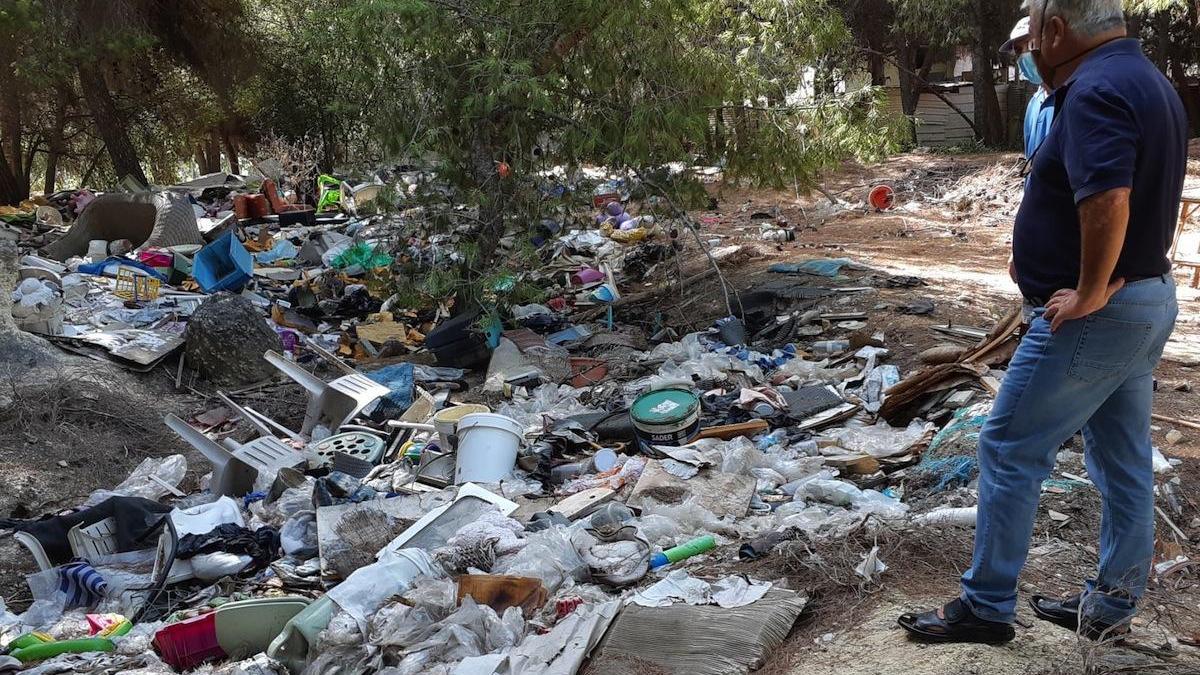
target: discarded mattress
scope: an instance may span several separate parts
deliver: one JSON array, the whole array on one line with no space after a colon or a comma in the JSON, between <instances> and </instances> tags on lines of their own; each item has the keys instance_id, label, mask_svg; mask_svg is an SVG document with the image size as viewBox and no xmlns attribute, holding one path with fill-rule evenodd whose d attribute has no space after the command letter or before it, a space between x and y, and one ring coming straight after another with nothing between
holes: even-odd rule
<instances>
[{"instance_id":1,"label":"discarded mattress","mask_svg":"<svg viewBox=\"0 0 1200 675\"><path fill-rule=\"evenodd\" d=\"M194 210L186 197L168 192L145 192L132 194L109 193L99 196L87 206L65 236L43 248L41 254L61 262L73 256L82 256L87 253L89 241L96 240L110 241L127 239L131 241L135 249L205 243L199 230Z\"/></svg>"}]
</instances>

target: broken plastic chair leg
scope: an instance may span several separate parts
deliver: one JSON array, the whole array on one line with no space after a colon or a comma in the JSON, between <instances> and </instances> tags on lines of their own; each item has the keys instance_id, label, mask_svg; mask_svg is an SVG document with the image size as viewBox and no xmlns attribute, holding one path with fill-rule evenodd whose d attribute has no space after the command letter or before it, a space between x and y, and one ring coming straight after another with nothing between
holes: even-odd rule
<instances>
[{"instance_id":1,"label":"broken plastic chair leg","mask_svg":"<svg viewBox=\"0 0 1200 675\"><path fill-rule=\"evenodd\" d=\"M182 419L169 413L164 419L166 425L184 440L198 450L213 467L210 489L213 493L228 496L240 496L252 491L256 472L251 468L236 458L231 451L214 441Z\"/></svg>"}]
</instances>

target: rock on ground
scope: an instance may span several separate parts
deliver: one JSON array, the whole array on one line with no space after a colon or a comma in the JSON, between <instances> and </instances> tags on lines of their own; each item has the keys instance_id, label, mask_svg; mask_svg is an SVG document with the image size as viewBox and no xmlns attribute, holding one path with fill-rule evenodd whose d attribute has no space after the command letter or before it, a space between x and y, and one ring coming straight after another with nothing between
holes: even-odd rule
<instances>
[{"instance_id":1,"label":"rock on ground","mask_svg":"<svg viewBox=\"0 0 1200 675\"><path fill-rule=\"evenodd\" d=\"M185 333L187 365L218 386L236 386L252 384L269 378L275 374L275 369L262 358L266 350L282 351L281 339L266 323L260 311L248 300L238 295L221 293L211 297L200 306L189 320Z\"/></svg>"}]
</instances>

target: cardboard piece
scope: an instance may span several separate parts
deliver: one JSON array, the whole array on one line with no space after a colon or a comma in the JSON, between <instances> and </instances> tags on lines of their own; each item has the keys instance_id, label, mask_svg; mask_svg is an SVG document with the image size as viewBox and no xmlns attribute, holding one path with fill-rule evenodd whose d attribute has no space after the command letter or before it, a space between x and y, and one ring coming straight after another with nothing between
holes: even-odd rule
<instances>
[{"instance_id":1,"label":"cardboard piece","mask_svg":"<svg viewBox=\"0 0 1200 675\"><path fill-rule=\"evenodd\" d=\"M727 515L741 517L746 515L756 486L756 478L747 474L728 474L710 468L702 471L693 477L685 480L672 475L665 470L659 460L650 460L627 502L630 507L641 508L648 500L666 504L677 504L689 499L693 499L719 517Z\"/></svg>"}]
</instances>

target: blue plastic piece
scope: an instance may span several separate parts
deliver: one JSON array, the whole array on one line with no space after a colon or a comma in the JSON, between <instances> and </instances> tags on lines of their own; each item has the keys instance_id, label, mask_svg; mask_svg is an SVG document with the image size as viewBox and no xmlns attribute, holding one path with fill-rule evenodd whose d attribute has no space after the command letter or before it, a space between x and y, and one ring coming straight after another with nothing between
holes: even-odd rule
<instances>
[{"instance_id":1,"label":"blue plastic piece","mask_svg":"<svg viewBox=\"0 0 1200 675\"><path fill-rule=\"evenodd\" d=\"M198 252L194 257L192 275L205 293L224 291L237 292L252 279L254 262L251 255L234 235L233 231L229 231Z\"/></svg>"},{"instance_id":2,"label":"blue plastic piece","mask_svg":"<svg viewBox=\"0 0 1200 675\"><path fill-rule=\"evenodd\" d=\"M650 560L650 569L656 569L670 563L670 562L666 555L662 552L653 554Z\"/></svg>"},{"instance_id":3,"label":"blue plastic piece","mask_svg":"<svg viewBox=\"0 0 1200 675\"><path fill-rule=\"evenodd\" d=\"M166 276L148 265L128 258L112 256L102 261L80 265L77 269L78 273L104 277L106 271L110 271L115 278L117 270L121 267L135 268L161 281L167 281Z\"/></svg>"}]
</instances>

